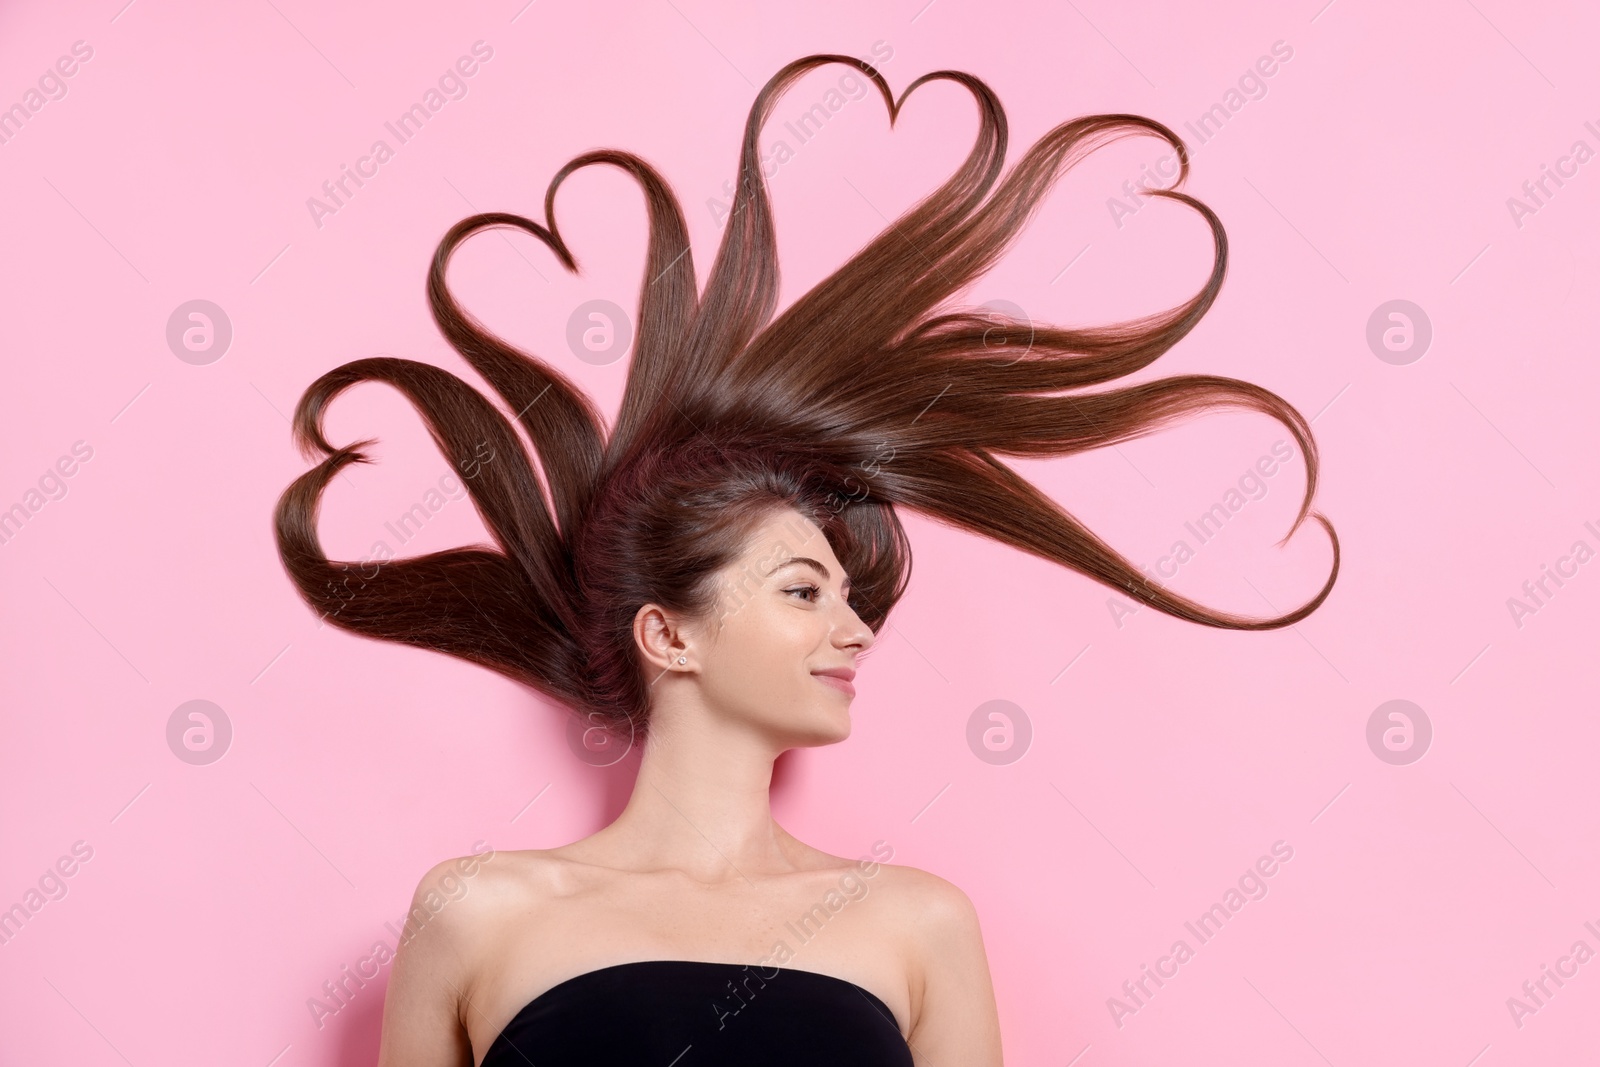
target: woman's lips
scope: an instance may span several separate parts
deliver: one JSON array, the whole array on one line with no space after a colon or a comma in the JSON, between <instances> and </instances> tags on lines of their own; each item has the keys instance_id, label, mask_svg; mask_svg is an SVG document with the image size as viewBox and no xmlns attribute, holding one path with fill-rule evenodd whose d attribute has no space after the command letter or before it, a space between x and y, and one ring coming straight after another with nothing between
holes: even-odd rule
<instances>
[{"instance_id":1,"label":"woman's lips","mask_svg":"<svg viewBox=\"0 0 1600 1067\"><path fill-rule=\"evenodd\" d=\"M834 676L816 673L813 677L825 684L853 697L856 691L852 682Z\"/></svg>"}]
</instances>

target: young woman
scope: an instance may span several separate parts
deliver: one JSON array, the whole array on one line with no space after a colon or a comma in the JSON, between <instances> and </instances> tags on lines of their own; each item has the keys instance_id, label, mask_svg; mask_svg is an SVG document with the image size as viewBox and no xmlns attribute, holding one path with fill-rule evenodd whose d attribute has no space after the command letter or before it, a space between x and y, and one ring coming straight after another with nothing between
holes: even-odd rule
<instances>
[{"instance_id":1,"label":"young woman","mask_svg":"<svg viewBox=\"0 0 1600 1067\"><path fill-rule=\"evenodd\" d=\"M1183 337L1211 306L1223 279L1227 246L1220 220L1198 200L1170 189L1149 191L1198 211L1215 236L1214 268L1202 292L1173 310L1102 328L1062 329L941 304L997 260L1059 174L1099 145L1150 132L1172 144L1187 178L1186 149L1168 127L1133 114L1084 117L1051 130L995 185L1007 145L1004 112L986 84L958 71L919 77L896 101L871 63L819 54L788 64L759 94L745 128L739 189L703 296L698 292L681 209L664 181L640 158L610 149L578 156L556 175L545 195L546 227L514 214L466 218L443 238L429 272L429 300L442 332L509 406L539 455L542 484L509 420L479 392L442 368L392 357L357 360L310 386L295 412L296 440L327 457L284 492L276 513L279 552L305 600L347 630L451 653L522 681L643 754L634 791L621 817L595 834L560 848L499 853L478 867L471 892L434 915L398 953L384 1011L381 1067L624 1064L1000 1065L997 1014L975 908L957 886L913 867L831 855L794 839L771 816L769 793L774 759L789 748L837 743L849 735L850 679L907 586L911 554L894 508L903 506L1075 569L1167 613L1207 625L1258 630L1293 624L1323 603L1339 571L1333 527L1312 510L1317 450L1301 414L1272 392L1236 379L1191 374L1089 393L1049 395L1111 381L1145 367ZM1333 541L1333 567L1319 595L1282 618L1256 620L1210 610L1160 586L995 457L1065 455L1144 435L1177 418L1232 405L1282 421L1307 459L1307 490L1294 528L1314 516ZM777 98L799 75L824 62L853 65L879 90L893 118L918 84L944 78L968 88L979 107L979 134L964 164L946 183L775 320L778 260L756 139ZM457 305L444 281L451 251L476 230L511 225L542 239L571 271L578 268L551 215L555 191L568 174L593 162L618 166L637 178L649 204L650 241L626 392L609 436L595 407L560 372L491 335ZM322 488L371 441L335 449L320 430L325 406L346 387L375 379L405 392L465 481L497 548L478 546L359 565L326 559L314 529ZM423 876L414 902L427 901L457 866L447 861Z\"/></svg>"}]
</instances>

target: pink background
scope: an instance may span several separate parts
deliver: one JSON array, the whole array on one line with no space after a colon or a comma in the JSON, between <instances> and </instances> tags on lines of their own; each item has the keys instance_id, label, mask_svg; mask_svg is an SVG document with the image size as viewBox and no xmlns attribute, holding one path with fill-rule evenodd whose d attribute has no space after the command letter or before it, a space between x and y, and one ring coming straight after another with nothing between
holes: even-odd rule
<instances>
[{"instance_id":1,"label":"pink background","mask_svg":"<svg viewBox=\"0 0 1600 1067\"><path fill-rule=\"evenodd\" d=\"M0 15L0 107L19 102L79 39L94 52L0 149L5 225L0 507L39 505L0 548L6 666L0 773L0 908L19 903L79 840L93 854L0 950L0 1059L7 1063L324 1065L372 1062L388 968L319 1029L306 1001L390 934L423 870L484 840L497 849L552 847L593 831L620 810L636 760L596 770L567 748L562 713L516 685L469 664L320 627L281 571L268 520L277 494L308 465L291 446L286 418L316 375L376 353L431 361L480 384L432 327L422 284L444 229L478 210L541 216L547 180L571 157L598 146L635 151L667 176L685 208L702 282L722 233L715 212L757 90L790 59L892 48L880 69L896 93L921 74L954 67L987 81L1010 118L1009 164L1051 127L1086 113L1131 112L1162 120L1191 141L1191 192L1224 219L1233 255L1219 302L1191 336L1136 380L1181 373L1229 374L1271 388L1313 418L1325 472L1316 503L1341 534L1345 568L1327 604L1293 629L1227 633L1143 610L1117 624L1115 592L1067 570L909 515L915 578L860 683L849 742L784 758L775 809L791 832L831 852L864 856L875 841L966 889L981 913L1010 1064L1554 1064L1591 1056L1600 1032L1600 961L1589 961L1519 1026L1506 1002L1600 923L1593 658L1600 563L1589 561L1519 626L1507 602L1580 540L1600 548L1593 426L1598 162L1589 161L1519 226L1507 202L1581 140L1600 150L1594 14L1578 5L1459 4L831 4L759 11L736 4L240 4L9 4ZM1210 246L1199 216L1164 202L1115 222L1106 202L1166 149L1143 136L1105 148L1059 180L1024 236L966 300L1008 300L1047 322L1099 324L1177 304L1204 281ZM892 134L876 97L851 101L771 179L788 304L944 179L972 142L974 105L953 83L919 87ZM571 277L530 237L484 233L459 252L450 278L464 305L513 342L552 361L614 412L627 363L581 363L565 345L568 314L596 297L634 311L645 235L642 197L621 172L594 166L564 183L556 212L584 273ZM1097 453L1018 467L1137 562L1152 564L1286 432L1261 416L1221 414ZM321 529L330 554L359 560L378 539L409 555L486 537L465 497L445 502L404 548L385 528L449 472L400 395L367 385L338 400L326 424L336 445L376 435L375 458L329 492ZM1298 454L1169 583L1209 604L1263 617L1289 611L1321 587L1331 551L1313 524L1279 548L1305 484ZM1024 759L992 766L967 747L968 717L996 698L1019 704L1034 730ZM167 747L168 717L196 698L222 707L234 732L224 759L191 766ZM219 304L235 331L223 358L194 366L167 346L168 316L193 298ZM1368 717L1392 698L1415 702L1434 729L1424 758L1394 766L1368 748ZM1434 330L1422 359L1381 361L1365 340L1369 316L1394 298L1419 304ZM481 39L494 53L409 144L383 129ZM1203 946L1184 929L1280 840L1294 856ZM305 203L382 136L396 155L319 229ZM1293 52L1205 145L1187 128L1281 40ZM1106 1002L1183 937L1195 955L1119 1026ZM812 71L778 103L765 146L846 75L840 65ZM93 451L66 479L44 476L80 440Z\"/></svg>"}]
</instances>

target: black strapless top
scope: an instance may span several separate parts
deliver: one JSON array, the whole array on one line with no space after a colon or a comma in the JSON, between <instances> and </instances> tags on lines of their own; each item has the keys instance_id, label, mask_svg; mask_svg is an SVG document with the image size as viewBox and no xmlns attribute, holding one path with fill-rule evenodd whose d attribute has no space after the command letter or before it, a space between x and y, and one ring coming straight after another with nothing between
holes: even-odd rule
<instances>
[{"instance_id":1,"label":"black strapless top","mask_svg":"<svg viewBox=\"0 0 1600 1067\"><path fill-rule=\"evenodd\" d=\"M914 1059L891 1011L879 997L847 980L806 970L725 963L651 959L603 967L563 981L527 1003L495 1039L479 1067L707 1067L760 1064L771 1067L911 1067Z\"/></svg>"}]
</instances>

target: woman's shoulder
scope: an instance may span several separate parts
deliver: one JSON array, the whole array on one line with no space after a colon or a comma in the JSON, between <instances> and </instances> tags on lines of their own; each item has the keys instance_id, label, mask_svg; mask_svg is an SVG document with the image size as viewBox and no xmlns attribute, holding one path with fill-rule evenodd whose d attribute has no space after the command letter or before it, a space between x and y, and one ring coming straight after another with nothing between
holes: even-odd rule
<instances>
[{"instance_id":1,"label":"woman's shoulder","mask_svg":"<svg viewBox=\"0 0 1600 1067\"><path fill-rule=\"evenodd\" d=\"M818 866L835 873L849 899L874 897L874 923L891 922L909 941L920 942L966 932L976 923L976 911L969 897L958 885L934 873L909 864L888 862L893 855L892 849L875 847L870 855L854 860L819 852L817 856L825 858Z\"/></svg>"},{"instance_id":2,"label":"woman's shoulder","mask_svg":"<svg viewBox=\"0 0 1600 1067\"><path fill-rule=\"evenodd\" d=\"M526 850L504 851L475 846L472 853L436 862L422 874L414 890L406 924L408 938L424 926L436 926L453 941L471 940L509 909L522 912L555 889L560 862L549 850Z\"/></svg>"},{"instance_id":3,"label":"woman's shoulder","mask_svg":"<svg viewBox=\"0 0 1600 1067\"><path fill-rule=\"evenodd\" d=\"M910 924L926 933L960 924L975 917L975 909L969 897L958 885L932 872L906 864L876 863L877 873L870 876L871 882L887 890L895 911Z\"/></svg>"},{"instance_id":4,"label":"woman's shoulder","mask_svg":"<svg viewBox=\"0 0 1600 1067\"><path fill-rule=\"evenodd\" d=\"M941 990L950 974L966 972L987 974L987 961L976 909L966 892L949 879L912 865L883 862L860 869L860 876L871 888L866 891L874 934L892 944L902 964L908 1000L910 1032L916 1033L935 1000L945 1004L951 997Z\"/></svg>"}]
</instances>

